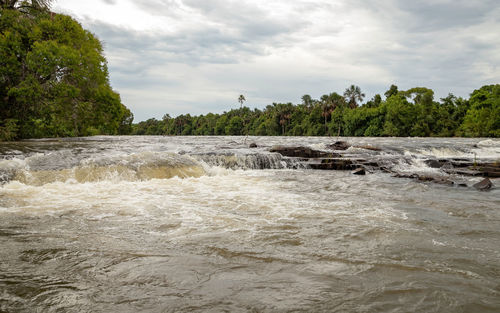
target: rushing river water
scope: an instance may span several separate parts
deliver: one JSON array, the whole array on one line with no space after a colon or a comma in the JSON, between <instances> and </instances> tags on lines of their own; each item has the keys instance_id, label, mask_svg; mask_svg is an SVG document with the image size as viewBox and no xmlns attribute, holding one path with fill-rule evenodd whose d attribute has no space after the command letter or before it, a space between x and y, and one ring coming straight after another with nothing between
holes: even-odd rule
<instances>
[{"instance_id":1,"label":"rushing river water","mask_svg":"<svg viewBox=\"0 0 500 313\"><path fill-rule=\"evenodd\" d=\"M495 188L485 193L469 186L481 179L476 177L457 177L470 187L448 186L401 178L377 170L362 177L346 171L328 171L307 169L277 154L268 152L272 145L304 145L323 151L335 138L249 137L92 137L88 138L0 143L0 312L454 312L500 312L500 179L492 179ZM454 158L496 161L500 160L500 140L485 139L343 138L352 144L379 146L383 151L363 151L351 148L344 152L374 158L401 172L441 174L440 169L428 168L422 160L433 158ZM252 141L258 148L247 148Z\"/></svg>"}]
</instances>

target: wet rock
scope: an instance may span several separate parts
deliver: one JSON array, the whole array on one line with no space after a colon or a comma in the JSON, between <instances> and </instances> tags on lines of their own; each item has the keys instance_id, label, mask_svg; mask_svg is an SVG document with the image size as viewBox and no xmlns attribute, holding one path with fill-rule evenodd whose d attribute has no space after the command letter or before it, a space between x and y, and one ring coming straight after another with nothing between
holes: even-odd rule
<instances>
[{"instance_id":1,"label":"wet rock","mask_svg":"<svg viewBox=\"0 0 500 313\"><path fill-rule=\"evenodd\" d=\"M427 164L426 165L432 168L440 168L443 170L450 170L454 168L454 167L453 163L446 159L442 159L438 160L434 159L428 159L430 160L426 160L423 162Z\"/></svg>"},{"instance_id":2,"label":"wet rock","mask_svg":"<svg viewBox=\"0 0 500 313\"><path fill-rule=\"evenodd\" d=\"M432 168L441 168L443 165L444 164L440 161L433 159L429 159L431 160L426 160L424 161L426 165Z\"/></svg>"},{"instance_id":3,"label":"wet rock","mask_svg":"<svg viewBox=\"0 0 500 313\"><path fill-rule=\"evenodd\" d=\"M474 162L470 160L453 158L454 159L448 160L441 160L444 162L449 162L454 166L452 167L461 168L470 167L474 166Z\"/></svg>"},{"instance_id":4,"label":"wet rock","mask_svg":"<svg viewBox=\"0 0 500 313\"><path fill-rule=\"evenodd\" d=\"M441 167L442 170L452 170L454 168L451 162L445 162Z\"/></svg>"},{"instance_id":5,"label":"wet rock","mask_svg":"<svg viewBox=\"0 0 500 313\"><path fill-rule=\"evenodd\" d=\"M356 169L359 165L354 164L352 160L348 159L333 159L327 158L325 159L319 159L311 160L307 163L311 169L332 170L352 170Z\"/></svg>"},{"instance_id":6,"label":"wet rock","mask_svg":"<svg viewBox=\"0 0 500 313\"><path fill-rule=\"evenodd\" d=\"M449 174L455 174L467 176L479 176L495 178L500 177L500 165L496 163L484 163L474 164L470 162L461 162L451 161L445 164L440 168L444 171ZM451 164L448 166L447 164Z\"/></svg>"},{"instance_id":7,"label":"wet rock","mask_svg":"<svg viewBox=\"0 0 500 313\"><path fill-rule=\"evenodd\" d=\"M417 180L419 181L430 182L438 184L447 185L451 186L455 184L454 182L450 180L446 177L434 176L421 175L417 175Z\"/></svg>"},{"instance_id":8,"label":"wet rock","mask_svg":"<svg viewBox=\"0 0 500 313\"><path fill-rule=\"evenodd\" d=\"M484 191L491 189L494 186L489 178L486 178L479 182L473 185L473 187L479 190Z\"/></svg>"},{"instance_id":9,"label":"wet rock","mask_svg":"<svg viewBox=\"0 0 500 313\"><path fill-rule=\"evenodd\" d=\"M446 177L436 176L423 175L419 175L415 173L411 174L401 173L397 173L397 174L392 176L392 177L401 178L405 178L416 179L417 181L424 182L430 182L443 185L447 185L451 186L456 184L456 183Z\"/></svg>"},{"instance_id":10,"label":"wet rock","mask_svg":"<svg viewBox=\"0 0 500 313\"><path fill-rule=\"evenodd\" d=\"M278 146L274 146L268 151L279 153L284 156L290 157L307 158L319 158L338 157L339 155L334 153L330 153L312 149L307 147L299 146L292 147Z\"/></svg>"},{"instance_id":11,"label":"wet rock","mask_svg":"<svg viewBox=\"0 0 500 313\"><path fill-rule=\"evenodd\" d=\"M382 151L382 149L380 148L368 145L358 145L353 147L357 148L364 149L366 150L377 151Z\"/></svg>"},{"instance_id":12,"label":"wet rock","mask_svg":"<svg viewBox=\"0 0 500 313\"><path fill-rule=\"evenodd\" d=\"M444 178L438 178L432 181L435 183L444 185L453 186L455 183L454 182L448 179Z\"/></svg>"},{"instance_id":13,"label":"wet rock","mask_svg":"<svg viewBox=\"0 0 500 313\"><path fill-rule=\"evenodd\" d=\"M394 173L396 174L392 177L397 177L398 173L393 170L392 168L385 166L379 166L380 170L386 173L389 173L394 174Z\"/></svg>"},{"instance_id":14,"label":"wet rock","mask_svg":"<svg viewBox=\"0 0 500 313\"><path fill-rule=\"evenodd\" d=\"M450 169L443 169L444 171L445 172L449 174L461 175L468 176L482 176L482 172L474 170L466 169L457 169L454 168Z\"/></svg>"},{"instance_id":15,"label":"wet rock","mask_svg":"<svg viewBox=\"0 0 500 313\"><path fill-rule=\"evenodd\" d=\"M333 150L347 150L350 146L347 142L343 141L336 141L334 144L328 145L329 148Z\"/></svg>"},{"instance_id":16,"label":"wet rock","mask_svg":"<svg viewBox=\"0 0 500 313\"><path fill-rule=\"evenodd\" d=\"M428 182L429 181L435 181L436 179L435 177L422 175L417 175L417 180L422 181Z\"/></svg>"},{"instance_id":17,"label":"wet rock","mask_svg":"<svg viewBox=\"0 0 500 313\"><path fill-rule=\"evenodd\" d=\"M482 176L487 177L494 177L492 178L500 177L500 166L497 165L499 164L489 164L485 166L479 168L479 171L482 172Z\"/></svg>"},{"instance_id":18,"label":"wet rock","mask_svg":"<svg viewBox=\"0 0 500 313\"><path fill-rule=\"evenodd\" d=\"M249 148L254 148L258 147L256 143L250 143Z\"/></svg>"},{"instance_id":19,"label":"wet rock","mask_svg":"<svg viewBox=\"0 0 500 313\"><path fill-rule=\"evenodd\" d=\"M356 169L352 172L352 174L357 175L365 175L366 173L365 169L361 167Z\"/></svg>"},{"instance_id":20,"label":"wet rock","mask_svg":"<svg viewBox=\"0 0 500 313\"><path fill-rule=\"evenodd\" d=\"M465 183L454 183L459 187L467 187L469 186Z\"/></svg>"},{"instance_id":21,"label":"wet rock","mask_svg":"<svg viewBox=\"0 0 500 313\"><path fill-rule=\"evenodd\" d=\"M359 163L365 166L372 167L372 168L381 169L381 165L377 162L376 161L364 160L360 160Z\"/></svg>"},{"instance_id":22,"label":"wet rock","mask_svg":"<svg viewBox=\"0 0 500 313\"><path fill-rule=\"evenodd\" d=\"M419 176L416 174L397 173L391 177L400 178L406 178L417 179Z\"/></svg>"}]
</instances>

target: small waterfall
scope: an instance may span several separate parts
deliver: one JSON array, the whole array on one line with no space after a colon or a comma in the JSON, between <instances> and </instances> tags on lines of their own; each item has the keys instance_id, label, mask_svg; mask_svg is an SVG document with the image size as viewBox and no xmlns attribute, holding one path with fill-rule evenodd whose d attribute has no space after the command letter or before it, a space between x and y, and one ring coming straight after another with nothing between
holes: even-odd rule
<instances>
[{"instance_id":1,"label":"small waterfall","mask_svg":"<svg viewBox=\"0 0 500 313\"><path fill-rule=\"evenodd\" d=\"M219 154L211 153L213 154L193 155L194 158L211 166L215 166L230 169L248 169L252 170L267 169L284 169L291 168L295 169L305 166L297 160L289 158L285 158L276 153L264 154L244 154L240 155L234 154Z\"/></svg>"},{"instance_id":2,"label":"small waterfall","mask_svg":"<svg viewBox=\"0 0 500 313\"><path fill-rule=\"evenodd\" d=\"M78 160L77 156L58 153L37 154L23 159L0 160L0 182L5 183L14 180L24 184L40 186L48 183L72 181L79 183L102 181L130 181L156 179L168 179L174 177L184 178L189 177L199 177L206 174L202 162L210 167L218 167L235 170L286 169L304 168L305 164L296 159L284 157L276 153L234 154L218 154L214 153L193 155L181 154L166 152L155 152L148 151L136 153L85 158Z\"/></svg>"},{"instance_id":3,"label":"small waterfall","mask_svg":"<svg viewBox=\"0 0 500 313\"><path fill-rule=\"evenodd\" d=\"M64 162L59 158L59 154L34 155L25 159L0 160L0 183L6 183L13 180L29 185L41 186L49 183L70 181L81 183L109 180L120 181L131 181L157 179L166 179L174 177L184 178L189 177L199 177L206 174L200 163L188 156L163 152L142 152L125 155L118 155L102 157L86 158L76 162L72 155L72 163Z\"/></svg>"}]
</instances>

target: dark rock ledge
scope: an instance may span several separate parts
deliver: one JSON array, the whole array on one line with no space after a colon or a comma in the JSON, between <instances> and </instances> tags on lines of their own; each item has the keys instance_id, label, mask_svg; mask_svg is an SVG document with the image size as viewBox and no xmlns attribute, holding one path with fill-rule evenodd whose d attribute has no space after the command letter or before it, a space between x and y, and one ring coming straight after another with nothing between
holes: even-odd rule
<instances>
[{"instance_id":1,"label":"dark rock ledge","mask_svg":"<svg viewBox=\"0 0 500 313\"><path fill-rule=\"evenodd\" d=\"M287 158L295 159L305 167L317 170L348 170L357 175L365 175L367 172L382 171L393 174L393 177L414 179L421 182L430 182L443 185L466 187L468 185L459 180L453 180L451 176L477 176L486 177L486 179L472 186L479 190L488 190L493 188L493 184L488 178L495 178L500 177L500 163L477 163L467 159L454 158L450 159L434 159L424 160L428 167L441 169L443 175L421 175L414 173L402 173L394 170L384 162L377 158L367 159L366 155L362 158L354 156L345 156L335 152L327 152L312 149L308 147L298 146L286 147L288 146L274 146L268 151L278 153ZM347 143L338 141L328 147L336 151L346 150L350 147ZM377 151L381 151L381 149L369 146L359 148Z\"/></svg>"}]
</instances>

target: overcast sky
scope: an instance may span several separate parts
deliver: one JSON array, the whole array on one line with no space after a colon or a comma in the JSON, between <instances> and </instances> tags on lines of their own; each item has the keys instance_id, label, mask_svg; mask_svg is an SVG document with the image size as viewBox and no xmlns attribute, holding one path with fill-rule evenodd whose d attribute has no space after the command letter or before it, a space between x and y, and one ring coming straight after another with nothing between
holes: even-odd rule
<instances>
[{"instance_id":1,"label":"overcast sky","mask_svg":"<svg viewBox=\"0 0 500 313\"><path fill-rule=\"evenodd\" d=\"M419 86L435 89L437 99L451 93L465 98L474 90L486 84L500 83L500 2L495 0L246 0L58 0L54 3L53 11L71 15L99 37L103 44L108 62L112 87L120 93L123 103L133 111L136 122L153 117L160 118L164 115L219 113L238 107L238 97L241 93L247 98L246 106L262 108L273 102L287 102L300 103L302 95L309 94L314 98L333 92L342 93L351 84L359 85L369 99L376 93L384 93L392 83L403 90Z\"/></svg>"}]
</instances>

